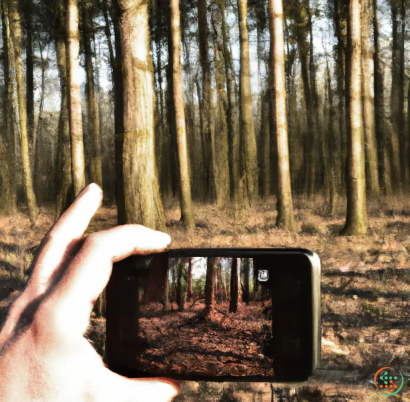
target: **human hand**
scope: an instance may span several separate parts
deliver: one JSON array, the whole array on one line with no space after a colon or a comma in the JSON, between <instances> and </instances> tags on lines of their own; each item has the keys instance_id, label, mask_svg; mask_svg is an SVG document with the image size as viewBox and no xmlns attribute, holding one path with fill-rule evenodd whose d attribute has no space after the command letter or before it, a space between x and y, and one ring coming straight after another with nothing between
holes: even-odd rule
<instances>
[{"instance_id":1,"label":"human hand","mask_svg":"<svg viewBox=\"0 0 410 402\"><path fill-rule=\"evenodd\" d=\"M167 234L155 231L139 225L125 225L92 234L85 239L81 237L101 203L103 193L97 185L91 184L85 189L44 238L33 262L33 273L24 291L12 305L0 336L0 401L54 401L99 401L168 401L177 393L175 388L163 380L131 380L111 372L104 364L101 358L83 336L88 326L93 305L109 280L113 263L133 254L143 254L164 250L171 241Z\"/></svg>"}]
</instances>

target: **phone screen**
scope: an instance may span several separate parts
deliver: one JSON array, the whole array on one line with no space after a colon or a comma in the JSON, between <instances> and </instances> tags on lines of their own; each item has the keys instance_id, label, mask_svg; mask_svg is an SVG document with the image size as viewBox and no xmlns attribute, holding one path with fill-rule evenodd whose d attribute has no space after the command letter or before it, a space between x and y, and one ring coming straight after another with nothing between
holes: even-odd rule
<instances>
[{"instance_id":1,"label":"phone screen","mask_svg":"<svg viewBox=\"0 0 410 402\"><path fill-rule=\"evenodd\" d=\"M117 310L116 336L121 349L122 360L119 364L132 370L134 376L162 376L186 379L213 378L272 378L276 376L277 360L298 364L308 348L307 330L309 326L306 305L309 296L306 292L309 287L309 272L298 264L291 263L285 257L271 256L237 257L227 256L176 256L163 253L148 257L138 257L127 269L117 272L117 303L124 306L121 312ZM296 372L301 367L293 367Z\"/></svg>"}]
</instances>

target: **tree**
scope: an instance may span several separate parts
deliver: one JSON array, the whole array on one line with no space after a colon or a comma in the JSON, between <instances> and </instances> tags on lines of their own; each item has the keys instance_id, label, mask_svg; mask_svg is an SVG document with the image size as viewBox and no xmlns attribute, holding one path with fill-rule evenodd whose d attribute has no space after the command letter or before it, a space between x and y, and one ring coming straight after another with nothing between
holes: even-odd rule
<instances>
[{"instance_id":1,"label":"tree","mask_svg":"<svg viewBox=\"0 0 410 402\"><path fill-rule=\"evenodd\" d=\"M374 69L374 62L371 50L372 46L370 42L371 36L371 21L373 15L370 0L362 0L361 8L362 34L362 79L363 107L363 118L366 152L366 166L369 195L375 198L379 196L379 182L378 171L377 148L375 125L375 120L374 101L372 75L371 73Z\"/></svg>"},{"instance_id":2,"label":"tree","mask_svg":"<svg viewBox=\"0 0 410 402\"><path fill-rule=\"evenodd\" d=\"M217 258L212 257L208 257L207 260L206 283L205 286L205 304L204 313L206 316L210 316L212 311L215 307L215 288L216 268Z\"/></svg>"},{"instance_id":3,"label":"tree","mask_svg":"<svg viewBox=\"0 0 410 402\"><path fill-rule=\"evenodd\" d=\"M79 54L79 27L78 4L78 0L68 0L67 11L66 15L67 23L66 27L67 31L67 64L69 96L69 117L71 142L72 170L74 193L74 197L78 195L85 185L85 166L81 104Z\"/></svg>"},{"instance_id":4,"label":"tree","mask_svg":"<svg viewBox=\"0 0 410 402\"><path fill-rule=\"evenodd\" d=\"M124 118L123 149L123 171L124 189L125 219L127 223L140 223L148 227L165 230L165 220L162 202L160 198L154 148L154 117L155 105L153 81L153 67L150 49L148 0L118 0L121 13L120 23L122 53L123 85Z\"/></svg>"},{"instance_id":5,"label":"tree","mask_svg":"<svg viewBox=\"0 0 410 402\"><path fill-rule=\"evenodd\" d=\"M236 258L232 258L231 267L231 271L230 292L230 303L229 312L232 313L236 313L238 308L238 303L239 295L238 297L239 290L239 286L238 275L239 271L238 266L238 259Z\"/></svg>"},{"instance_id":6,"label":"tree","mask_svg":"<svg viewBox=\"0 0 410 402\"><path fill-rule=\"evenodd\" d=\"M184 260L181 259L177 267L177 282L178 280L177 289L178 289L177 296L178 311L183 311L184 309L184 303L185 301L182 283L183 275L183 270Z\"/></svg>"},{"instance_id":7,"label":"tree","mask_svg":"<svg viewBox=\"0 0 410 402\"><path fill-rule=\"evenodd\" d=\"M10 28L8 14L8 6L6 1L1 1L2 36L3 40L3 63L4 85L3 116L3 131L0 136L0 159L2 162L0 165L0 210L3 214L8 215L14 214L17 208L17 202L15 180L15 137L13 119L14 112L13 103L13 86L12 82L13 60L12 48L10 34Z\"/></svg>"},{"instance_id":8,"label":"tree","mask_svg":"<svg viewBox=\"0 0 410 402\"><path fill-rule=\"evenodd\" d=\"M97 184L101 187L103 186L102 169L101 142L99 120L99 111L94 82L94 74L92 58L92 49L91 45L94 28L93 26L92 9L92 0L84 0L83 15L83 39L85 58L86 82L86 87L87 109L88 113L87 117L88 123L88 134L90 138L90 154L90 175L91 181Z\"/></svg>"},{"instance_id":9,"label":"tree","mask_svg":"<svg viewBox=\"0 0 410 402\"><path fill-rule=\"evenodd\" d=\"M257 155L257 151L254 125L252 115L252 97L250 79L249 41L247 23L247 0L237 0L239 25L240 46L240 124L243 143L242 149L243 153L243 164L246 187L246 195L251 205L258 195L258 178Z\"/></svg>"},{"instance_id":10,"label":"tree","mask_svg":"<svg viewBox=\"0 0 410 402\"><path fill-rule=\"evenodd\" d=\"M187 144L187 137L185 121L185 115L183 99L183 84L182 75L181 52L181 34L180 19L179 0L171 0L170 5L171 19L172 54L173 76L173 99L175 118L178 152L180 188L181 219L187 229L195 229L195 223L192 210L190 177Z\"/></svg>"},{"instance_id":11,"label":"tree","mask_svg":"<svg viewBox=\"0 0 410 402\"><path fill-rule=\"evenodd\" d=\"M363 132L361 96L362 84L361 59L361 19L360 0L349 0L349 7L347 27L348 29L348 54L346 68L346 87L348 92L347 119L348 147L348 170L347 193L347 212L346 223L342 233L345 235L362 235L367 233L366 191L365 186L364 132Z\"/></svg>"},{"instance_id":12,"label":"tree","mask_svg":"<svg viewBox=\"0 0 410 402\"><path fill-rule=\"evenodd\" d=\"M59 121L58 132L57 155L57 164L56 181L55 186L57 190L57 196L55 214L56 220L68 205L73 197L71 159L71 145L69 121L68 100L68 85L67 68L66 45L66 37L64 28L65 14L64 4L62 0L58 0L55 4L55 18L54 41L60 84L60 95L61 99Z\"/></svg>"},{"instance_id":13,"label":"tree","mask_svg":"<svg viewBox=\"0 0 410 402\"><path fill-rule=\"evenodd\" d=\"M271 44L273 83L273 88L275 119L275 126L278 160L278 164L277 168L278 176L277 203L277 209L278 213L276 223L278 226L293 230L294 226L293 208L289 161L288 136L286 101L285 72L285 60L283 30L283 9L282 0L269 0L269 13Z\"/></svg>"},{"instance_id":14,"label":"tree","mask_svg":"<svg viewBox=\"0 0 410 402\"><path fill-rule=\"evenodd\" d=\"M207 4L206 0L198 0L198 22L199 50L200 62L202 71L203 101L202 107L203 119L202 145L203 159L203 165L205 181L205 187L209 194L213 191L218 191L215 185L214 181L216 177L216 164L214 159L215 145L215 129L214 114L212 108L212 98L211 94L212 90L211 66L209 56L208 28L207 21Z\"/></svg>"},{"instance_id":15,"label":"tree","mask_svg":"<svg viewBox=\"0 0 410 402\"><path fill-rule=\"evenodd\" d=\"M187 300L188 302L192 300L192 258L188 258L188 265L187 284Z\"/></svg>"},{"instance_id":16,"label":"tree","mask_svg":"<svg viewBox=\"0 0 410 402\"><path fill-rule=\"evenodd\" d=\"M243 261L242 267L244 280L243 291L243 301L248 305L250 301L250 263L249 258L244 258Z\"/></svg>"},{"instance_id":17,"label":"tree","mask_svg":"<svg viewBox=\"0 0 410 402\"><path fill-rule=\"evenodd\" d=\"M28 137L26 104L24 92L24 83L22 63L22 47L21 30L20 17L18 11L18 0L9 0L9 16L11 36L13 40L17 88L17 95L19 111L20 137L22 159L25 193L28 205L30 219L32 223L36 222L38 214L37 204L33 186Z\"/></svg>"}]
</instances>

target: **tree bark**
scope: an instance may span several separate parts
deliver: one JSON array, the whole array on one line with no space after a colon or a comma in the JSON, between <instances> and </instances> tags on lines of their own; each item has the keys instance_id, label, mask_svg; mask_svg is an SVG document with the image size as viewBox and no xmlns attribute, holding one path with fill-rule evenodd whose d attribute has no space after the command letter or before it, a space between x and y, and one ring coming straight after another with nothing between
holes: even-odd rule
<instances>
[{"instance_id":1,"label":"tree bark","mask_svg":"<svg viewBox=\"0 0 410 402\"><path fill-rule=\"evenodd\" d=\"M250 291L249 287L250 285L250 265L249 258L245 258L244 257L242 266L244 279L244 280L243 301L248 305L249 305L250 299Z\"/></svg>"},{"instance_id":2,"label":"tree bark","mask_svg":"<svg viewBox=\"0 0 410 402\"><path fill-rule=\"evenodd\" d=\"M271 46L273 81L273 88L275 119L276 145L277 143L278 163L277 169L278 175L277 204L277 217L276 222L277 226L292 230L294 229L294 220L290 173L289 160L288 135L286 98L285 75L285 59L284 48L283 25L283 9L282 0L269 0L269 11Z\"/></svg>"},{"instance_id":3,"label":"tree bark","mask_svg":"<svg viewBox=\"0 0 410 402\"><path fill-rule=\"evenodd\" d=\"M366 191L365 186L364 134L363 131L361 95L362 85L361 62L361 35L360 0L349 0L349 9L347 25L348 29L348 57L346 67L346 77L348 96L347 122L348 142L348 171L347 194L347 210L346 223L342 233L345 235L363 235L367 233Z\"/></svg>"},{"instance_id":4,"label":"tree bark","mask_svg":"<svg viewBox=\"0 0 410 402\"><path fill-rule=\"evenodd\" d=\"M195 223L192 210L192 200L190 178L188 152L186 127L184 106L183 93L182 65L181 62L181 34L180 19L179 0L171 0L170 4L171 18L172 54L173 76L173 98L175 117L178 152L180 187L181 219L187 229L191 230L195 228Z\"/></svg>"},{"instance_id":5,"label":"tree bark","mask_svg":"<svg viewBox=\"0 0 410 402\"><path fill-rule=\"evenodd\" d=\"M215 307L215 292L216 262L216 258L212 257L208 257L207 260L206 285L205 283L205 304L204 315L209 316Z\"/></svg>"},{"instance_id":6,"label":"tree bark","mask_svg":"<svg viewBox=\"0 0 410 402\"><path fill-rule=\"evenodd\" d=\"M189 258L188 261L188 271L187 290L187 300L188 302L192 300L192 258Z\"/></svg>"},{"instance_id":7,"label":"tree bark","mask_svg":"<svg viewBox=\"0 0 410 402\"><path fill-rule=\"evenodd\" d=\"M88 133L90 140L90 155L90 177L91 181L97 184L102 188L103 187L102 168L101 142L99 118L99 111L94 82L94 74L92 58L92 50L91 43L93 35L92 0L84 0L83 19L83 39L85 58L86 82L86 89L87 109L88 113L87 117L88 123Z\"/></svg>"},{"instance_id":8,"label":"tree bark","mask_svg":"<svg viewBox=\"0 0 410 402\"><path fill-rule=\"evenodd\" d=\"M223 52L224 59L226 84L228 100L227 117L229 140L229 161L231 197L233 198L236 212L240 210L242 205L242 189L240 177L240 138L238 128L237 86L232 57L229 47L229 43L227 30L225 6L225 0L220 0L222 26Z\"/></svg>"},{"instance_id":9,"label":"tree bark","mask_svg":"<svg viewBox=\"0 0 410 402\"><path fill-rule=\"evenodd\" d=\"M81 103L80 80L79 51L79 27L78 4L78 0L68 0L67 17L67 62L69 97L69 116L71 143L72 159L72 171L74 191L76 197L85 186L85 167Z\"/></svg>"},{"instance_id":10,"label":"tree bark","mask_svg":"<svg viewBox=\"0 0 410 402\"><path fill-rule=\"evenodd\" d=\"M372 79L372 72L374 69L374 60L372 52L372 47L370 42L371 38L371 25L372 13L370 0L361 0L362 14L362 74L363 78L362 82L363 114L363 118L366 152L366 163L368 195L376 199L379 195L379 182L378 171L377 148L375 125L374 97L372 93L373 86Z\"/></svg>"},{"instance_id":11,"label":"tree bark","mask_svg":"<svg viewBox=\"0 0 410 402\"><path fill-rule=\"evenodd\" d=\"M179 312L184 310L184 295L182 285L183 270L183 266L184 260L181 260L181 261L178 266L178 272L177 276L178 286L178 296L177 300L178 308ZM174 1L176 0L172 0L170 1Z\"/></svg>"},{"instance_id":12,"label":"tree bark","mask_svg":"<svg viewBox=\"0 0 410 402\"><path fill-rule=\"evenodd\" d=\"M125 217L127 223L139 223L151 228L165 230L165 218L162 203L160 198L154 148L154 116L155 106L153 76L153 65L150 50L150 46L148 0L120 0L119 4L121 12L120 25L122 49L123 75L124 132L123 153L123 169L124 181Z\"/></svg>"},{"instance_id":13,"label":"tree bark","mask_svg":"<svg viewBox=\"0 0 410 402\"><path fill-rule=\"evenodd\" d=\"M4 85L3 116L3 132L0 136L0 160L2 161L0 165L0 179L1 183L0 190L0 209L2 214L11 216L17 211L17 203L15 179L15 137L13 120L14 112L13 91L12 58L13 60L10 32L8 6L6 1L2 1L1 6L2 31L3 45L3 63Z\"/></svg>"},{"instance_id":14,"label":"tree bark","mask_svg":"<svg viewBox=\"0 0 410 402\"><path fill-rule=\"evenodd\" d=\"M238 308L238 293L239 289L238 274L239 269L238 268L238 259L236 258L232 258L231 272L230 291L230 305L229 312L232 313L236 313Z\"/></svg>"},{"instance_id":15,"label":"tree bark","mask_svg":"<svg viewBox=\"0 0 410 402\"><path fill-rule=\"evenodd\" d=\"M250 79L249 41L247 23L247 0L237 0L240 42L240 121L243 144L242 148L243 154L243 164L247 198L250 204L258 197L258 177L257 154L256 140L252 112L252 97Z\"/></svg>"},{"instance_id":16,"label":"tree bark","mask_svg":"<svg viewBox=\"0 0 410 402\"><path fill-rule=\"evenodd\" d=\"M32 174L30 161L27 122L27 114L24 90L24 82L22 64L22 47L21 30L20 17L18 11L18 0L9 0L9 13L11 37L13 38L16 75L19 112L20 128L20 136L23 172L25 192L28 205L30 219L33 224L36 222L38 214L37 204L33 186Z\"/></svg>"}]
</instances>

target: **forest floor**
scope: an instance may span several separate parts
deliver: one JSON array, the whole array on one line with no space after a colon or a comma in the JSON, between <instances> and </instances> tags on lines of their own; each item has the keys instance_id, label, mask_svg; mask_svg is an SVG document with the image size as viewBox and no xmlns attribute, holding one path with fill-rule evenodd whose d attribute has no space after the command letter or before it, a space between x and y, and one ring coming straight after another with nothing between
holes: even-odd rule
<instances>
[{"instance_id":1,"label":"forest floor","mask_svg":"<svg viewBox=\"0 0 410 402\"><path fill-rule=\"evenodd\" d=\"M145 345L135 369L159 375L164 372L176 375L185 374L206 376L210 372L218 376L273 376L272 360L264 354L264 346L271 337L271 322L263 316L261 302L252 302L247 306L243 303L236 313L229 313L229 302L222 302L217 304L210 317L206 318L202 315L205 305L202 300L196 303L185 303L186 307L184 311L176 311L178 305L174 304L175 310L164 312L161 304L158 309L155 304L143 308L140 319L141 343Z\"/></svg>"},{"instance_id":2,"label":"forest floor","mask_svg":"<svg viewBox=\"0 0 410 402\"><path fill-rule=\"evenodd\" d=\"M165 205L168 231L172 238L172 247L301 247L313 250L320 256L322 267L322 367L309 383L293 388L276 386L272 392L269 384L200 383L186 382L177 401L263 401L267 400L330 401L372 401L385 400L376 391L372 379L378 369L388 366L401 370L406 381L401 392L388 400L397 401L410 401L410 203L405 199L379 200L368 208L369 234L362 237L342 237L338 235L343 226L345 217L343 204L332 218L327 215L325 201L318 199L311 203L306 198L295 199L296 231L292 233L275 227L275 199L258 203L235 218L229 209L222 211L211 205L194 203L194 213L198 229L188 237L179 223L179 208L176 202ZM39 242L52 224L52 214L44 208L36 228L32 228L26 215L21 212L10 218L0 217L0 315L12 298L11 292L20 290L26 281L31 259ZM87 233L116 226L116 212L113 207L102 207L89 226ZM87 335L98 351L103 354L104 319L93 319ZM275 399L271 399L271 392L275 393Z\"/></svg>"}]
</instances>

